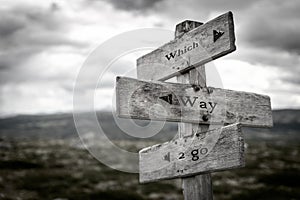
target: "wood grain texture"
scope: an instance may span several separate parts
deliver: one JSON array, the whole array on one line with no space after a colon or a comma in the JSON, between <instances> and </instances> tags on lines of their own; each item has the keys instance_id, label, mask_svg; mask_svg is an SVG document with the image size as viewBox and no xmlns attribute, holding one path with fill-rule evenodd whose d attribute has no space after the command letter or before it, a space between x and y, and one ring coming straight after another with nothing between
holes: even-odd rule
<instances>
[{"instance_id":1,"label":"wood grain texture","mask_svg":"<svg viewBox=\"0 0 300 200\"><path fill-rule=\"evenodd\" d=\"M209 87L200 89L199 85L183 84L160 82L156 82L142 81L130 78L122 77L117 77L116 93L117 111L119 117L128 118L143 119L162 120L178 122L185 122L207 124L230 124L238 122L246 126L261 127L271 127L273 123L269 96L252 93L235 91Z\"/></svg>"},{"instance_id":2,"label":"wood grain texture","mask_svg":"<svg viewBox=\"0 0 300 200\"><path fill-rule=\"evenodd\" d=\"M212 187L211 174L209 173L207 174L201 174L196 176L188 177L184 178L182 188L183 186L183 191L184 199L187 200L191 200L189 199L196 200L212 200L213 198Z\"/></svg>"},{"instance_id":3,"label":"wood grain texture","mask_svg":"<svg viewBox=\"0 0 300 200\"><path fill-rule=\"evenodd\" d=\"M234 26L232 13L228 12L184 34L180 37L173 40L150 53L140 57L137 61L137 74L139 79L150 80L165 80L186 71L232 52L236 49L235 44Z\"/></svg>"},{"instance_id":4,"label":"wood grain texture","mask_svg":"<svg viewBox=\"0 0 300 200\"><path fill-rule=\"evenodd\" d=\"M182 186L184 198L186 200L192 199L195 200L212 200L213 198L212 182L210 173L206 173L204 174L198 174L193 176L182 178ZM177 76L177 83L181 83L198 85L202 87L207 87L206 82L206 73L205 66L203 65L198 68L190 70L188 73L182 74ZM179 123L178 136L183 137L192 135L199 131L198 136L205 138L206 132L210 129L214 129L210 125L183 123Z\"/></svg>"},{"instance_id":5,"label":"wood grain texture","mask_svg":"<svg viewBox=\"0 0 300 200\"><path fill-rule=\"evenodd\" d=\"M244 166L244 143L240 124L235 124L208 131L204 135L200 133L191 136L175 139L163 144L156 145L143 149L139 152L140 182L148 182L165 179L169 179L179 177L185 177L201 173L218 171L230 169Z\"/></svg>"}]
</instances>

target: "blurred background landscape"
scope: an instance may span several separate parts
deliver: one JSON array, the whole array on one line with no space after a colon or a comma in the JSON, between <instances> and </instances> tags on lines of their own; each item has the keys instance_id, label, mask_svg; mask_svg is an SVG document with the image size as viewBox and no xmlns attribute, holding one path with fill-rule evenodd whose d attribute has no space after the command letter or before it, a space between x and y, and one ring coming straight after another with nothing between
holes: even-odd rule
<instances>
[{"instance_id":1,"label":"blurred background landscape","mask_svg":"<svg viewBox=\"0 0 300 200\"><path fill-rule=\"evenodd\" d=\"M0 119L0 147L1 151L0 168L0 199L108 199L126 199L130 200L139 199L183 199L180 180L161 181L142 185L138 183L138 174L133 174L117 171L102 164L89 154L82 144L76 132L72 114L55 114L51 115L22 115ZM274 200L285 199L300 199L300 193L300 132L300 110L275 110L273 113L274 127L270 129L253 129L243 128L246 145L246 167L244 168L213 173L213 187L215 199L270 199ZM149 139L137 139L124 133L116 124L111 113L107 112L98 112L97 116L103 128L107 128L106 133L110 140L122 148L136 153L141 148L160 142L168 141L175 136L177 129L176 123L168 123L156 136ZM146 121L139 121L139 126L147 125ZM92 133L87 132L87 136Z\"/></svg>"},{"instance_id":2,"label":"blurred background landscape","mask_svg":"<svg viewBox=\"0 0 300 200\"><path fill-rule=\"evenodd\" d=\"M84 143L88 147L93 146L103 152L101 141L93 139L98 133L87 114L96 111L97 119L109 140L122 149L135 152L149 145L168 141L176 135L177 125L168 122L156 136L146 139L134 137L124 133L124 129L134 132L132 125L126 120L119 120L117 126L114 115L115 76L127 76L136 77L136 59L159 46L152 43L150 39L155 39L150 30L157 30L167 33L156 39L167 42L173 39L176 24L188 19L202 22L206 22L228 11L233 12L237 50L206 65L208 85L233 90L252 92L270 96L273 111L274 127L270 129L243 128L246 145L246 164L244 168L213 173L213 187L215 199L226 200L232 199L289 200L300 199L300 41L300 0L254 0L250 1L234 0L188 0L184 1L160 0L47 0L40 1L27 0L0 0L0 200L75 200L79 199L104 200L136 200L182 199L181 181L179 179L142 185L138 183L138 174L121 172L105 166L91 155L81 142L78 136L73 117L74 110L78 111L87 128L81 132L81 137L92 143ZM145 45L112 58L115 49L107 47L100 56L94 54L101 45L126 32L148 28L150 34L119 42L120 48L142 40ZM91 70L78 85L78 77L84 66ZM135 121L139 126L146 126L149 122ZM74 98L74 88L76 84L78 99ZM74 109L74 100L78 109Z\"/></svg>"}]
</instances>

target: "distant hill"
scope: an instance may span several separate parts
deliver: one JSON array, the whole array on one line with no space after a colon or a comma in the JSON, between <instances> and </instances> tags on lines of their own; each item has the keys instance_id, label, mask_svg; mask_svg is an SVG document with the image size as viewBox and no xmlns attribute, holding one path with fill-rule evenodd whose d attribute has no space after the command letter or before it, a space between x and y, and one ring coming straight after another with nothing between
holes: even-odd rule
<instances>
[{"instance_id":1,"label":"distant hill","mask_svg":"<svg viewBox=\"0 0 300 200\"><path fill-rule=\"evenodd\" d=\"M60 139L77 137L77 134L72 114L53 114L51 115L23 115L0 119L0 137L18 137L50 139L53 138ZM300 110L284 109L286 110L274 110L273 113L274 127L270 129L248 128L243 128L246 137L251 138L257 138L262 137L269 138L281 136L286 136L300 138ZM109 139L134 139L119 128L114 119L112 113L106 112L97 112L97 116L99 123ZM166 140L171 138L176 134L177 128L176 123L166 123L163 129L154 137L151 139L160 140ZM132 129L132 125L125 119L121 119L117 122L130 131ZM135 122L141 126L147 125L148 121L135 120ZM92 126L90 130L86 129L86 132L98 132ZM87 116L85 121L89 122L90 121ZM81 117L85 118L84 112Z\"/></svg>"},{"instance_id":2,"label":"distant hill","mask_svg":"<svg viewBox=\"0 0 300 200\"><path fill-rule=\"evenodd\" d=\"M292 109L283 109L281 110L273 110L273 127L268 129L264 128L243 128L246 138L256 139L255 138L275 139L282 136L291 140L295 139L300 141L300 110Z\"/></svg>"},{"instance_id":3,"label":"distant hill","mask_svg":"<svg viewBox=\"0 0 300 200\"><path fill-rule=\"evenodd\" d=\"M0 137L11 137L13 138L18 137L25 138L42 139L46 138L51 139L58 139L71 138L78 137L73 117L73 114L53 114L49 115L21 115L13 117L5 118L0 119ZM97 116L99 124L108 138L113 139L137 139L123 132L117 124L111 112L97 112ZM171 138L176 134L177 128L174 123L166 123L162 130L153 139L157 140L167 138ZM95 124L91 124L90 114L85 113L80 114L82 120L86 122L84 131L88 134L93 133L97 133L98 130L96 129ZM133 130L132 124L127 121L127 119L118 119L118 123L127 130ZM137 125L142 126L146 126L149 122L142 120L134 120Z\"/></svg>"}]
</instances>

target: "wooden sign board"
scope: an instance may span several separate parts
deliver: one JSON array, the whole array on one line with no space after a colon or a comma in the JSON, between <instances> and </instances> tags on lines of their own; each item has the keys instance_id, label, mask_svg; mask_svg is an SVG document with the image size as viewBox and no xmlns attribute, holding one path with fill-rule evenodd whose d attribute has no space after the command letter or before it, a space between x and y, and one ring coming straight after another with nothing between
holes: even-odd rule
<instances>
[{"instance_id":1,"label":"wooden sign board","mask_svg":"<svg viewBox=\"0 0 300 200\"><path fill-rule=\"evenodd\" d=\"M183 122L207 124L225 124L240 123L246 126L263 127L271 127L273 123L272 120L272 114L270 102L270 98L265 95L261 95L253 93L241 92L210 87L206 88L201 88L195 85L173 83L141 81L136 79L123 77L117 77L116 92L117 113L119 117L127 118L142 119L162 120L178 122Z\"/></svg>"},{"instance_id":2,"label":"wooden sign board","mask_svg":"<svg viewBox=\"0 0 300 200\"><path fill-rule=\"evenodd\" d=\"M234 124L206 132L207 136L212 135L212 137L219 137L214 144L209 144L203 143L203 138L198 136L198 134L189 137L179 138L163 144L157 145L143 149L139 152L140 180L141 183L173 178L190 176L195 174L219 171L224 170L241 167L243 167L245 163L244 158L244 142L240 124Z\"/></svg>"},{"instance_id":3,"label":"wooden sign board","mask_svg":"<svg viewBox=\"0 0 300 200\"><path fill-rule=\"evenodd\" d=\"M181 37L173 40L152 52L141 57L137 61L137 74L139 79L150 80L165 80L185 71L203 64L232 52L236 49L235 45L234 26L232 13L228 12L188 32Z\"/></svg>"}]
</instances>

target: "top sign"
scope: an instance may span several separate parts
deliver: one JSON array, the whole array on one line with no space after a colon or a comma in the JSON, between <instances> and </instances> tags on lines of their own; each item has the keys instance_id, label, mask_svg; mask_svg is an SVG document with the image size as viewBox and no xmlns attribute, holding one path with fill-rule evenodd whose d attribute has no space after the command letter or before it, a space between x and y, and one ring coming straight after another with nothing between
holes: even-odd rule
<instances>
[{"instance_id":1,"label":"top sign","mask_svg":"<svg viewBox=\"0 0 300 200\"><path fill-rule=\"evenodd\" d=\"M181 37L173 40L148 54L141 57L137 60L137 74L139 79L152 80L165 80L185 71L203 64L232 52L236 49L235 45L234 26L232 13L228 12L188 32Z\"/></svg>"}]
</instances>

